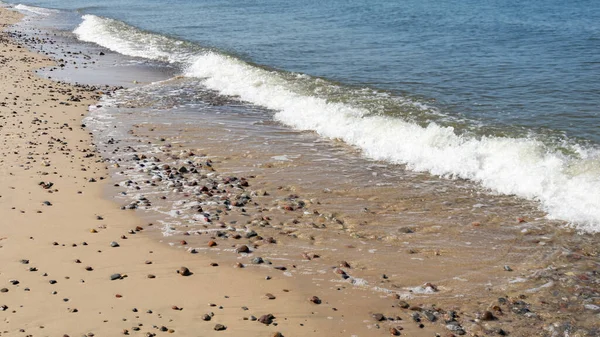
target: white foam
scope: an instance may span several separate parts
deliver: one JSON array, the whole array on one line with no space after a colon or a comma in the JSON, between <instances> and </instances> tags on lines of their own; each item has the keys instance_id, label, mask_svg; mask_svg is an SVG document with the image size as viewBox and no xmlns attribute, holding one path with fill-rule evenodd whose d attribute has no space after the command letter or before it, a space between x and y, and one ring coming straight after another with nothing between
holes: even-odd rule
<instances>
[{"instance_id":1,"label":"white foam","mask_svg":"<svg viewBox=\"0 0 600 337\"><path fill-rule=\"evenodd\" d=\"M445 127L432 123L424 127L395 118L380 116L368 116L368 111L346 104L328 102L322 98L300 95L289 89L284 79L276 73L249 65L233 57L209 53L198 57L188 69L185 75L203 78L205 86L226 95L238 96L243 100L278 111L275 115L276 119L297 129L315 131L328 138L340 139L363 150L364 154L372 159L404 164L416 171L427 171L435 175L468 179L481 183L485 187L501 193L539 201L551 218L563 219L575 223L581 230L600 231L600 150L579 148L579 158L564 155L547 147L536 139L518 138L484 137L480 139L459 135L450 127Z\"/></svg>"},{"instance_id":2,"label":"white foam","mask_svg":"<svg viewBox=\"0 0 600 337\"><path fill-rule=\"evenodd\" d=\"M42 16L49 16L53 14L55 14L59 12L58 10L51 9L32 6L31 6L20 4L17 5L13 7L18 10L23 13L23 12L27 14L32 14Z\"/></svg>"},{"instance_id":3,"label":"white foam","mask_svg":"<svg viewBox=\"0 0 600 337\"><path fill-rule=\"evenodd\" d=\"M550 218L566 220L582 231L600 232L600 149L566 145L573 154L566 155L533 138L477 137L458 134L452 127L445 127L435 123L422 126L396 118L379 115L351 103L331 102L325 98L314 95L282 73L254 66L235 58L213 52L199 52L191 54L168 38L140 31L117 21L84 14L84 22L74 31L80 39L98 44L122 54L179 63L186 66L185 75L202 79L204 85L225 95L237 96L242 100L276 111L274 118L292 128L315 131L324 137L342 140L361 149L364 155L372 159L407 165L409 169L428 172L442 177L470 179L496 192L538 201ZM296 79L306 80L305 76Z\"/></svg>"},{"instance_id":4,"label":"white foam","mask_svg":"<svg viewBox=\"0 0 600 337\"><path fill-rule=\"evenodd\" d=\"M164 51L161 47L161 43L164 44L170 40L168 38L148 33L132 28L121 22L88 14L83 16L83 21L73 32L80 40L95 43L116 52L126 55L170 62L175 62L180 61L181 56L176 53Z\"/></svg>"}]
</instances>

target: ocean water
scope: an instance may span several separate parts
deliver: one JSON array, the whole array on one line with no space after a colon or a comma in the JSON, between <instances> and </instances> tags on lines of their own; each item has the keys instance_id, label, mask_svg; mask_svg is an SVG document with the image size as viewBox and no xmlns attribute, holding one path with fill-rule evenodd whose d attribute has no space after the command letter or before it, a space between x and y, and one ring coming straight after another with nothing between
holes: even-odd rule
<instances>
[{"instance_id":1,"label":"ocean water","mask_svg":"<svg viewBox=\"0 0 600 337\"><path fill-rule=\"evenodd\" d=\"M495 193L513 195L537 202L549 218L563 220L584 231L599 232L600 224L600 3L592 1L489 1L484 3L475 1L308 1L296 2L280 1L243 2L221 1L48 1L15 3L15 8L31 15L32 21L74 34L80 41L104 47L118 54L161 64L186 79L184 100L189 98L190 82L199 93L208 90L264 110L265 117L291 128L315 132L321 137L340 140L360 150L361 156L438 176L470 180Z\"/></svg>"}]
</instances>

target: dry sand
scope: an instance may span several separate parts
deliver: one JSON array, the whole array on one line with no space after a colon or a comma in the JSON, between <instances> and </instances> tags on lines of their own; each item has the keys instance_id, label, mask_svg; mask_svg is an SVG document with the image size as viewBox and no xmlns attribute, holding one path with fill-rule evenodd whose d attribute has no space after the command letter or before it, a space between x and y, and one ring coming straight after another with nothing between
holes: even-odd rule
<instances>
[{"instance_id":1,"label":"dry sand","mask_svg":"<svg viewBox=\"0 0 600 337\"><path fill-rule=\"evenodd\" d=\"M18 46L3 35L0 46L0 91L3 103L0 107L0 255L0 288L5 288L0 295L0 336L99 336L165 334L170 332L180 336L274 336L278 332L285 336L309 335L314 336L388 336L390 327L403 325L405 335L432 335L440 326L421 329L414 323L383 321L377 330L371 315L377 308L359 300L336 303L336 298L317 289L306 288L289 278L277 275L266 281L264 271L234 268L230 265L214 267L207 258L171 248L147 237L143 230L127 233L138 226L146 227L134 214L120 211L119 206L102 198L107 169L95 151L88 131L81 126L81 120L98 93L36 77L33 72L36 68L49 65L52 61ZM0 8L0 20L4 26L17 21L20 15ZM270 325L244 319L253 315L258 318L267 313L276 317ZM182 265L190 269L193 275L182 276L176 272ZM315 304L307 300L312 296L319 296L323 303ZM227 326L225 331L214 331L216 324ZM202 316L214 313L210 321L203 321ZM111 274L122 274L120 279L111 280ZM78 102L70 101L71 96L82 96ZM265 297L266 292L277 298L270 300ZM390 307L391 300L378 307ZM111 247L111 241L118 242L119 247Z\"/></svg>"}]
</instances>

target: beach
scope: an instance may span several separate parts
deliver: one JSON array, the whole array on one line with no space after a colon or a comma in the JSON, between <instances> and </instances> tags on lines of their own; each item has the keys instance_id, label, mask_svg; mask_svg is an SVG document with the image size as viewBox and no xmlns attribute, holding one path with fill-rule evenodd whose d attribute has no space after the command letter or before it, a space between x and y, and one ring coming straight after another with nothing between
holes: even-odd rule
<instances>
[{"instance_id":1,"label":"beach","mask_svg":"<svg viewBox=\"0 0 600 337\"><path fill-rule=\"evenodd\" d=\"M427 188L428 180L445 185L444 180L415 172L411 184L401 185L403 178L376 166L370 171L350 171L346 180L332 179L340 170L333 165L327 175L309 174L313 162L305 151L300 159L292 162L278 158L273 144L261 149L262 139L243 139L244 128L229 127L232 141L224 148L222 131L210 123L195 126L182 119L160 124L149 117L123 117L126 127L113 135L112 124L101 125L95 114L106 99L120 96L116 86L76 85L52 81L35 74L40 67L60 67L62 61L32 52L14 34L2 33L1 48L0 193L0 336L113 336L117 335L238 336L412 336L493 335L594 336L599 332L598 233L577 237L577 230L548 218L535 206L516 197L481 193L467 182L447 184L444 190ZM352 179L363 183L362 175L384 176L388 173L395 188L374 184L352 188ZM0 8L3 28L20 20L20 14ZM353 150L340 145L326 157L345 156ZM232 102L208 95L204 99L216 107ZM150 94L129 108L144 109L152 98ZM165 218L178 216L188 221L171 225ZM53 41L40 34L39 45ZM152 208L161 211L164 217L143 210ZM293 134L313 142L313 135ZM366 167L365 161L357 160L355 167ZM415 191L414 180L424 187ZM274 126L273 133L284 132Z\"/></svg>"}]
</instances>

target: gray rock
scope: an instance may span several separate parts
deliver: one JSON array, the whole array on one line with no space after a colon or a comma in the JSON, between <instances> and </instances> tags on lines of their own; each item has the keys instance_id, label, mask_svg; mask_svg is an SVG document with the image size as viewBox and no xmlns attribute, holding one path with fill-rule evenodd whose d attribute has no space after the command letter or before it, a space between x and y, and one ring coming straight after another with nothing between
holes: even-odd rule
<instances>
[{"instance_id":1,"label":"gray rock","mask_svg":"<svg viewBox=\"0 0 600 337\"><path fill-rule=\"evenodd\" d=\"M122 277L122 275L118 273L114 273L116 274L112 274L110 277L111 280L115 280L123 278Z\"/></svg>"},{"instance_id":2,"label":"gray rock","mask_svg":"<svg viewBox=\"0 0 600 337\"><path fill-rule=\"evenodd\" d=\"M446 329L447 329L459 335L462 335L466 334L466 333L460 324L457 323L459 322L452 322L450 323L445 325Z\"/></svg>"},{"instance_id":3,"label":"gray rock","mask_svg":"<svg viewBox=\"0 0 600 337\"><path fill-rule=\"evenodd\" d=\"M114 241L110 243L110 246L113 247L117 247L121 246L116 242Z\"/></svg>"},{"instance_id":4,"label":"gray rock","mask_svg":"<svg viewBox=\"0 0 600 337\"><path fill-rule=\"evenodd\" d=\"M254 237L258 235L254 230L252 230L248 232L245 235L245 237L249 239L250 238Z\"/></svg>"},{"instance_id":5,"label":"gray rock","mask_svg":"<svg viewBox=\"0 0 600 337\"><path fill-rule=\"evenodd\" d=\"M222 331L227 329L227 327L221 324L216 324L214 328L215 331Z\"/></svg>"},{"instance_id":6,"label":"gray rock","mask_svg":"<svg viewBox=\"0 0 600 337\"><path fill-rule=\"evenodd\" d=\"M437 318L433 312L429 310L425 310L424 309L423 314L430 322L434 322L438 319Z\"/></svg>"}]
</instances>

